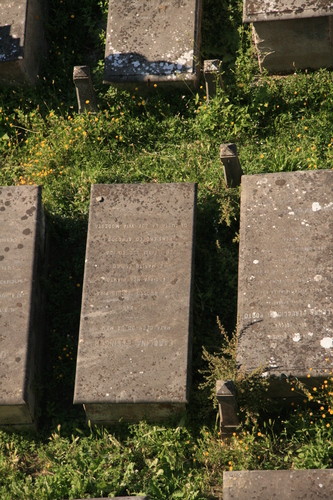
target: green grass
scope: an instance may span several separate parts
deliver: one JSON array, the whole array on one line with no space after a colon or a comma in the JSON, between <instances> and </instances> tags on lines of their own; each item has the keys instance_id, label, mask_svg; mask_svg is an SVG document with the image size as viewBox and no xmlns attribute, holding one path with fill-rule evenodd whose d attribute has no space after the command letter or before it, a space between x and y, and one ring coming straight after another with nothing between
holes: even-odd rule
<instances>
[{"instance_id":1,"label":"green grass","mask_svg":"<svg viewBox=\"0 0 333 500\"><path fill-rule=\"evenodd\" d=\"M148 97L136 92L119 91L102 85L103 57L107 1L50 0L50 15L47 29L48 57L41 69L36 89L0 89L0 185L39 184L43 186L43 197L50 240L50 263L44 286L47 299L47 314L40 423L38 434L0 432L0 498L5 499L53 499L108 496L147 493L153 499L222 499L222 470L234 469L323 468L332 466L333 451L332 414L332 377L308 397L317 404L279 412L265 398L265 387L255 378L238 382L242 427L230 441L221 440L218 431L217 410L213 395L215 380L220 377L235 377L233 333L236 326L239 210L239 189L225 189L219 155L219 144L236 141L242 166L245 174L332 168L333 128L333 78L329 71L305 72L281 78L259 75L248 28L241 25L242 2L238 0L205 0L202 29L202 58L223 58L223 87L207 106L205 102L204 81L195 93L186 88L168 93L156 87ZM91 428L86 425L83 408L72 406L90 187L93 183L178 182L198 182L198 204L194 291L193 384L190 403L186 415L161 425L145 424L129 425L122 423L108 430ZM88 63L91 67L100 109L97 113L78 116L72 74L73 66Z\"/></svg>"}]
</instances>

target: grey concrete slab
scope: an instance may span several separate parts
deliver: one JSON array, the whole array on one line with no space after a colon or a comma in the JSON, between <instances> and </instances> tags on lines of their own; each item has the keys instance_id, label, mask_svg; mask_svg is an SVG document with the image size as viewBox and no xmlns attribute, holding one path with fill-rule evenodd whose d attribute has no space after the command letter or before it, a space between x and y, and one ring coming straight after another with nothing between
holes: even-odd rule
<instances>
[{"instance_id":1,"label":"grey concrete slab","mask_svg":"<svg viewBox=\"0 0 333 500\"><path fill-rule=\"evenodd\" d=\"M136 85L142 83L146 86L156 84L183 84L184 80L188 84L196 84L199 77L199 59L202 0L139 0L109 0L109 8L105 55L104 83L113 84Z\"/></svg>"},{"instance_id":2,"label":"grey concrete slab","mask_svg":"<svg viewBox=\"0 0 333 500\"><path fill-rule=\"evenodd\" d=\"M92 185L90 209L75 388L74 403L84 404L87 418L93 422L116 422L121 418L127 421L137 421L144 418L151 420L162 419L176 411L183 410L188 399L191 351L191 292L192 286L196 184L175 184Z\"/></svg>"},{"instance_id":3,"label":"grey concrete slab","mask_svg":"<svg viewBox=\"0 0 333 500\"><path fill-rule=\"evenodd\" d=\"M243 22L253 22L275 20L297 19L329 16L333 11L333 5L330 1L324 0L312 0L310 1L300 0L244 0L243 5Z\"/></svg>"},{"instance_id":4,"label":"grey concrete slab","mask_svg":"<svg viewBox=\"0 0 333 500\"><path fill-rule=\"evenodd\" d=\"M333 206L333 170L278 173L264 175L242 176L238 297L239 335L237 350L237 368L248 373L262 366L267 376L293 375L306 382L308 373L318 378L326 377L333 368L333 310L332 306L333 290L333 224L332 220Z\"/></svg>"},{"instance_id":5,"label":"grey concrete slab","mask_svg":"<svg viewBox=\"0 0 333 500\"><path fill-rule=\"evenodd\" d=\"M331 499L333 488L333 469L317 470L295 470L245 471L223 472L223 500L270 500L274 499L293 500L298 500Z\"/></svg>"},{"instance_id":6,"label":"grey concrete slab","mask_svg":"<svg viewBox=\"0 0 333 500\"><path fill-rule=\"evenodd\" d=\"M45 51L44 29L44 25L46 9L46 2L42 0L9 0L5 1L0 1L0 84L14 86L18 85L33 84L37 81L39 62Z\"/></svg>"},{"instance_id":7,"label":"grey concrete slab","mask_svg":"<svg viewBox=\"0 0 333 500\"><path fill-rule=\"evenodd\" d=\"M0 187L0 268L1 272L0 285L0 425L18 425L33 424L34 420L36 399L35 384L39 369L42 330L43 326L43 301L39 280L42 270L44 251L45 226L41 198L41 188L33 186L17 186L13 187Z\"/></svg>"}]
</instances>

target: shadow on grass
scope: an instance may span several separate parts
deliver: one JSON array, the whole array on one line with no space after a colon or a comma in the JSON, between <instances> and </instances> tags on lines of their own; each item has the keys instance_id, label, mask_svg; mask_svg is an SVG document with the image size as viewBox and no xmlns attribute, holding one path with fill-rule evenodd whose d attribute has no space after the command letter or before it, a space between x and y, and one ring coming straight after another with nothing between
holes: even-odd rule
<instances>
[{"instance_id":1,"label":"shadow on grass","mask_svg":"<svg viewBox=\"0 0 333 500\"><path fill-rule=\"evenodd\" d=\"M43 373L43 397L39 422L39 429L55 428L60 423L63 429L70 422L71 430L74 423L83 424L85 418L83 408L73 406L74 385L77 347L78 340L85 251L87 227L87 220L70 219L61 217L47 216L47 225L49 236L49 265L45 285L45 292L47 297Z\"/></svg>"}]
</instances>

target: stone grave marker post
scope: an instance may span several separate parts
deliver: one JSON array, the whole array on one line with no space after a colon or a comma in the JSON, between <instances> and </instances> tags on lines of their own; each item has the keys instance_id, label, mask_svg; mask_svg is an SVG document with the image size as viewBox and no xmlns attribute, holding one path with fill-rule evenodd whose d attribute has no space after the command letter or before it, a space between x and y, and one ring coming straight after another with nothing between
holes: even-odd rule
<instances>
[{"instance_id":1,"label":"stone grave marker post","mask_svg":"<svg viewBox=\"0 0 333 500\"><path fill-rule=\"evenodd\" d=\"M224 176L226 184L228 188L230 187L234 188L240 185L241 181L241 177L243 173L238 157L237 152L237 146L233 142L228 144L221 144L220 149L220 158L223 165Z\"/></svg>"},{"instance_id":2,"label":"stone grave marker post","mask_svg":"<svg viewBox=\"0 0 333 500\"><path fill-rule=\"evenodd\" d=\"M217 83L221 87L223 86L222 77L222 61L218 60L204 60L204 76L206 84L206 101L208 105L210 98L212 98L216 95L217 87Z\"/></svg>"},{"instance_id":3,"label":"stone grave marker post","mask_svg":"<svg viewBox=\"0 0 333 500\"><path fill-rule=\"evenodd\" d=\"M96 94L92 82L90 70L89 66L74 66L73 73L73 81L75 85L76 89L76 93L78 105L78 113L80 114L85 111L90 112L97 112L97 103Z\"/></svg>"}]
</instances>

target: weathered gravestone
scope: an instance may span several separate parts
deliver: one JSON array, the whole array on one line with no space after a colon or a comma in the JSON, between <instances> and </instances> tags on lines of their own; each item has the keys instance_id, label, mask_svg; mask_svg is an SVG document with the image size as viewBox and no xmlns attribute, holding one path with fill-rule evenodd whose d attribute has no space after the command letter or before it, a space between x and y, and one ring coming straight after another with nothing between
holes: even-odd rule
<instances>
[{"instance_id":1,"label":"weathered gravestone","mask_svg":"<svg viewBox=\"0 0 333 500\"><path fill-rule=\"evenodd\" d=\"M261 366L264 370L263 376L270 377L275 396L291 396L288 384L283 383L281 377L291 375L310 385L315 383L316 378L326 378L333 369L333 196L333 170L278 173L264 175L242 176L238 301L239 324L237 354L237 365L239 370L249 373Z\"/></svg>"},{"instance_id":2,"label":"weathered gravestone","mask_svg":"<svg viewBox=\"0 0 333 500\"><path fill-rule=\"evenodd\" d=\"M333 4L324 0L315 0L306 2L302 0L244 0L243 21L253 23L253 37L258 54L260 70L266 69L269 73L292 72L296 69L317 69L322 67L333 68L333 54L332 45L333 41L332 22Z\"/></svg>"},{"instance_id":3,"label":"weathered gravestone","mask_svg":"<svg viewBox=\"0 0 333 500\"><path fill-rule=\"evenodd\" d=\"M87 418L93 422L116 422L122 417L125 421L158 420L184 409L188 399L191 351L191 300L195 206L196 202L196 184L174 184L92 185L90 209L76 377L74 403L84 404Z\"/></svg>"},{"instance_id":4,"label":"weathered gravestone","mask_svg":"<svg viewBox=\"0 0 333 500\"><path fill-rule=\"evenodd\" d=\"M39 61L45 50L44 32L45 2L41 0L15 0L13 1L2 1L0 4L0 84L15 86L18 85L35 84L37 80Z\"/></svg>"},{"instance_id":5,"label":"weathered gravestone","mask_svg":"<svg viewBox=\"0 0 333 500\"><path fill-rule=\"evenodd\" d=\"M152 85L156 83L161 84L180 84L184 81L188 84L197 83L199 76L199 62L200 32L202 0L182 0L178 1L168 0L109 0L109 8L105 55L104 83L111 84L139 84Z\"/></svg>"},{"instance_id":6,"label":"weathered gravestone","mask_svg":"<svg viewBox=\"0 0 333 500\"><path fill-rule=\"evenodd\" d=\"M333 469L319 470L280 470L223 472L223 500L269 500L273 499L294 500L298 500L331 499L333 488Z\"/></svg>"},{"instance_id":7,"label":"weathered gravestone","mask_svg":"<svg viewBox=\"0 0 333 500\"><path fill-rule=\"evenodd\" d=\"M43 325L43 303L39 281L42 269L43 261L45 228L40 187L28 186L19 186L15 187L0 187L0 267L1 271L0 288L0 425L28 425L34 422L36 399L35 389L38 376L41 348L41 337Z\"/></svg>"}]
</instances>

